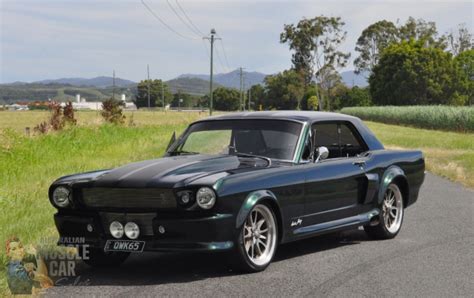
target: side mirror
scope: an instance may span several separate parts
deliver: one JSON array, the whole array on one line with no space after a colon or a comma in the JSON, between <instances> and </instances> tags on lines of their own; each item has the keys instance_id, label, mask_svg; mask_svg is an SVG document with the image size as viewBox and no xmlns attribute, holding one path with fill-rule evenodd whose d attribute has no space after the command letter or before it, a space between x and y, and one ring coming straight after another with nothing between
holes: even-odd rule
<instances>
[{"instance_id":1,"label":"side mirror","mask_svg":"<svg viewBox=\"0 0 474 298\"><path fill-rule=\"evenodd\" d=\"M316 158L315 162L319 162L321 160L327 159L329 155L329 151L327 147L321 146L316 149L316 154L317 158Z\"/></svg>"},{"instance_id":2,"label":"side mirror","mask_svg":"<svg viewBox=\"0 0 474 298\"><path fill-rule=\"evenodd\" d=\"M174 131L172 136L167 146L166 151L170 150L169 149L176 140L176 132Z\"/></svg>"}]
</instances>

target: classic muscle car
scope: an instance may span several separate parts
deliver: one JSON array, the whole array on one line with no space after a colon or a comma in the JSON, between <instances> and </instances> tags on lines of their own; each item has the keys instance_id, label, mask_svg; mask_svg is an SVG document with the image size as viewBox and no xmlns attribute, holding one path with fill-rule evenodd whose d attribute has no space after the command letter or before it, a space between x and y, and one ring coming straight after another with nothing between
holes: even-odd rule
<instances>
[{"instance_id":1,"label":"classic muscle car","mask_svg":"<svg viewBox=\"0 0 474 298\"><path fill-rule=\"evenodd\" d=\"M60 236L59 244L66 245L73 239L82 239L80 247L89 249L85 262L92 266L114 265L123 262L131 252L152 251L226 251L233 255L230 259L243 269L250 272L264 270L271 261L279 244L323 234L362 226L369 236L378 239L394 238L400 232L405 208L416 202L424 176L424 158L422 152L386 150L360 119L336 113L280 111L226 114L197 121L191 124L178 139L172 138L163 158L132 163L118 168L66 176L54 181L49 190L50 201L58 210L54 217Z\"/></svg>"}]
</instances>

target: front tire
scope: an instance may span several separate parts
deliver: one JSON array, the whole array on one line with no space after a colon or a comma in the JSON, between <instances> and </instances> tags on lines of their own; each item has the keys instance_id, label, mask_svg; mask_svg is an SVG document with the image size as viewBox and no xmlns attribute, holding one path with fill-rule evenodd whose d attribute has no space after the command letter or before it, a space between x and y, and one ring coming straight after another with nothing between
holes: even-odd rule
<instances>
[{"instance_id":1,"label":"front tire","mask_svg":"<svg viewBox=\"0 0 474 298\"><path fill-rule=\"evenodd\" d=\"M374 226L364 226L364 230L371 238L376 239L391 239L395 237L399 232L401 228L403 220L404 212L403 200L403 196L397 184L391 183L387 188L386 192L385 192L383 201L380 207L381 213L379 216L379 223Z\"/></svg>"},{"instance_id":2,"label":"front tire","mask_svg":"<svg viewBox=\"0 0 474 298\"><path fill-rule=\"evenodd\" d=\"M79 254L81 257L83 262L92 267L113 267L121 265L128 257L131 254L127 252L105 252L102 248L82 247L82 245L79 249Z\"/></svg>"},{"instance_id":3,"label":"front tire","mask_svg":"<svg viewBox=\"0 0 474 298\"><path fill-rule=\"evenodd\" d=\"M275 254L278 241L278 228L276 218L271 208L264 204L258 204L253 207L243 225L239 234L237 241L237 253L236 264L238 268L246 272L257 272L265 270L269 265Z\"/></svg>"}]
</instances>

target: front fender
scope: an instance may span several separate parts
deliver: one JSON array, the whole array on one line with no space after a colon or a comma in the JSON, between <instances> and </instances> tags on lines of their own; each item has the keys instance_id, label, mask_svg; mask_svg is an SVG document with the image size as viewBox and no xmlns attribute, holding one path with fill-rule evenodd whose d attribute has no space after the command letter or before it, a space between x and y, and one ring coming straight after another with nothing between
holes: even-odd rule
<instances>
[{"instance_id":1,"label":"front fender","mask_svg":"<svg viewBox=\"0 0 474 298\"><path fill-rule=\"evenodd\" d=\"M277 199L273 192L272 192L268 190L257 190L259 191L254 191L249 194L244 201L238 213L236 220L236 228L240 228L246 219L248 215L254 206L264 199L268 199L273 200L279 207Z\"/></svg>"},{"instance_id":2,"label":"front fender","mask_svg":"<svg viewBox=\"0 0 474 298\"><path fill-rule=\"evenodd\" d=\"M389 184L397 178L402 176L405 181L406 181L406 176L404 172L400 167L396 166L390 166L384 173L380 184L377 203L380 204L383 202L384 196Z\"/></svg>"}]
</instances>

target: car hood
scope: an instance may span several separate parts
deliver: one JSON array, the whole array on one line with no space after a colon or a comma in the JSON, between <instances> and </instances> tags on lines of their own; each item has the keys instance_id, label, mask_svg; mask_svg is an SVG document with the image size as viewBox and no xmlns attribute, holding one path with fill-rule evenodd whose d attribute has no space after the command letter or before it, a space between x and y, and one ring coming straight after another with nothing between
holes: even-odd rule
<instances>
[{"instance_id":1,"label":"car hood","mask_svg":"<svg viewBox=\"0 0 474 298\"><path fill-rule=\"evenodd\" d=\"M257 158L242 158L234 156L224 155L215 156L205 155L181 155L183 156L164 157L159 159L149 160L133 163L114 169L101 172L92 172L89 174L82 174L64 177L56 182L80 182L88 184L89 187L107 187L130 188L155 187L181 187L186 186L196 181L200 181L204 184L212 184L219 179L229 175L247 171L254 171L266 168L269 166L267 161Z\"/></svg>"}]
</instances>

